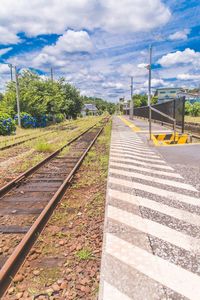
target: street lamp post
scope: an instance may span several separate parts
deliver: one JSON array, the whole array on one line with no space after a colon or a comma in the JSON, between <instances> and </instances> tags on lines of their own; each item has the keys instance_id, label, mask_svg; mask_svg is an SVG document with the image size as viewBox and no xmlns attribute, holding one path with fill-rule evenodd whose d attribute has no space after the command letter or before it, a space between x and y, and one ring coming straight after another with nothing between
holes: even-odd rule
<instances>
[{"instance_id":1,"label":"street lamp post","mask_svg":"<svg viewBox=\"0 0 200 300\"><path fill-rule=\"evenodd\" d=\"M134 110L133 94L133 76L131 76L131 95L130 110L130 119L133 120Z\"/></svg>"}]
</instances>

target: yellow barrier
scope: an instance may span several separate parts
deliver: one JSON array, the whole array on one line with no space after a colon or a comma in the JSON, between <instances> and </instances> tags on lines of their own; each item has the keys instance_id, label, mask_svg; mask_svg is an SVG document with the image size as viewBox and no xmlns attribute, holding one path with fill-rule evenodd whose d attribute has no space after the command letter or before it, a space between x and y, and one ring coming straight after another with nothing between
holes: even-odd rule
<instances>
[{"instance_id":1,"label":"yellow barrier","mask_svg":"<svg viewBox=\"0 0 200 300\"><path fill-rule=\"evenodd\" d=\"M188 143L188 134L182 134L176 133L174 138L174 133L169 134L165 134L161 133L163 134L152 134L152 139L153 141L156 146L180 144L184 144Z\"/></svg>"}]
</instances>

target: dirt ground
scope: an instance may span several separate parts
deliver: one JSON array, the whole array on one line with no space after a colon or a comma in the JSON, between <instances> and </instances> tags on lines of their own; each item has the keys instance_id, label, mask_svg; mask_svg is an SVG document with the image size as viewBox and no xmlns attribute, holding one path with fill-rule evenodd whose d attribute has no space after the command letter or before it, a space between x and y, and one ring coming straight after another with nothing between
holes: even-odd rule
<instances>
[{"instance_id":1,"label":"dirt ground","mask_svg":"<svg viewBox=\"0 0 200 300\"><path fill-rule=\"evenodd\" d=\"M111 124L108 124L104 131L90 151L72 182L70 187L66 192L62 200L55 211L48 224L31 251L24 265L15 277L4 300L24 299L44 299L77 300L82 299L89 300L93 300L97 299L99 280L103 232L104 210L109 153L110 134Z\"/></svg>"}]
</instances>

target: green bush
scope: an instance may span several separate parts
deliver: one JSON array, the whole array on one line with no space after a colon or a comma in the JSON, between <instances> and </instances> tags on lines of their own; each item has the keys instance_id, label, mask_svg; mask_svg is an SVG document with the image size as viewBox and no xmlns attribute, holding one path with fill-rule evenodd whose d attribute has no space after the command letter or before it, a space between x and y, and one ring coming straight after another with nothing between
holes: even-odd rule
<instances>
[{"instance_id":1,"label":"green bush","mask_svg":"<svg viewBox=\"0 0 200 300\"><path fill-rule=\"evenodd\" d=\"M35 128L36 126L36 122L35 118L34 118L29 114L25 112L21 112L20 114L21 120L21 126L24 128ZM18 123L18 118L16 114L15 119L17 125Z\"/></svg>"},{"instance_id":2,"label":"green bush","mask_svg":"<svg viewBox=\"0 0 200 300\"><path fill-rule=\"evenodd\" d=\"M195 116L200 116L200 103L199 102L195 102L191 107L191 108L190 112L192 116L197 117Z\"/></svg>"},{"instance_id":3,"label":"green bush","mask_svg":"<svg viewBox=\"0 0 200 300\"><path fill-rule=\"evenodd\" d=\"M15 122L7 113L4 113L0 112L0 135L9 135L15 132L16 129Z\"/></svg>"},{"instance_id":4,"label":"green bush","mask_svg":"<svg viewBox=\"0 0 200 300\"><path fill-rule=\"evenodd\" d=\"M63 114L59 113L55 115L55 119L56 123L59 123L64 121L65 117Z\"/></svg>"},{"instance_id":5,"label":"green bush","mask_svg":"<svg viewBox=\"0 0 200 300\"><path fill-rule=\"evenodd\" d=\"M192 104L188 101L186 101L185 106L185 115L189 115L191 112Z\"/></svg>"}]
</instances>

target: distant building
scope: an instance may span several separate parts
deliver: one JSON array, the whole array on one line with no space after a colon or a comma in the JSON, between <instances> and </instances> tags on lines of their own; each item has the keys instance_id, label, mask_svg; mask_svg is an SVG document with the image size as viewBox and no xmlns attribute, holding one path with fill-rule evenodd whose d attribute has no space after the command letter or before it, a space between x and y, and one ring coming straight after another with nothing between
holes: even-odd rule
<instances>
[{"instance_id":1,"label":"distant building","mask_svg":"<svg viewBox=\"0 0 200 300\"><path fill-rule=\"evenodd\" d=\"M199 94L191 93L186 91L180 90L177 94L178 97L182 97L184 96L186 100L187 101L188 101L192 104L195 102L200 102L200 96Z\"/></svg>"},{"instance_id":2,"label":"distant building","mask_svg":"<svg viewBox=\"0 0 200 300\"><path fill-rule=\"evenodd\" d=\"M98 114L98 110L96 106L93 104L84 104L83 109L82 107L81 114L82 116L91 115L96 115Z\"/></svg>"},{"instance_id":3,"label":"distant building","mask_svg":"<svg viewBox=\"0 0 200 300\"><path fill-rule=\"evenodd\" d=\"M155 96L159 97L158 98L158 103L161 103L172 100L176 98L177 98L177 93L181 91L181 88L160 88L156 90Z\"/></svg>"}]
</instances>

